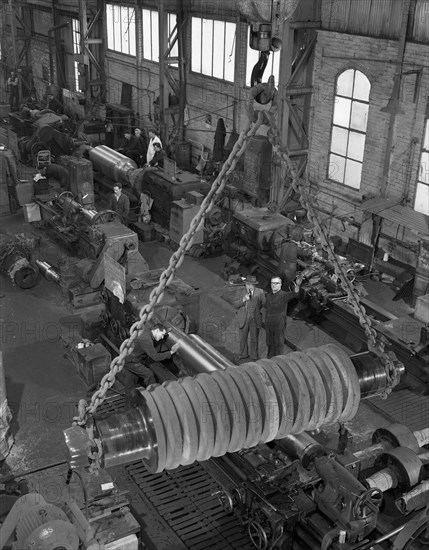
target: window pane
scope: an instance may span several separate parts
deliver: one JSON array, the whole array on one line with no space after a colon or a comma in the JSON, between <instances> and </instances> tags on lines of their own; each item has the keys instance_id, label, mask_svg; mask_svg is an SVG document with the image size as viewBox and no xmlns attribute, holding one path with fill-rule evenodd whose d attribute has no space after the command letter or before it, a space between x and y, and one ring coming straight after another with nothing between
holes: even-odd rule
<instances>
[{"instance_id":1,"label":"window pane","mask_svg":"<svg viewBox=\"0 0 429 550\"><path fill-rule=\"evenodd\" d=\"M422 152L421 159L419 174L419 181L424 183L429 184L429 152Z\"/></svg>"},{"instance_id":2,"label":"window pane","mask_svg":"<svg viewBox=\"0 0 429 550\"><path fill-rule=\"evenodd\" d=\"M202 39L203 49L204 53L202 59L202 73L207 75L212 76L212 68L213 46L213 20L202 19Z\"/></svg>"},{"instance_id":3,"label":"window pane","mask_svg":"<svg viewBox=\"0 0 429 550\"><path fill-rule=\"evenodd\" d=\"M224 79L233 82L235 73L235 47L236 25L232 23L227 22L225 25L225 68Z\"/></svg>"},{"instance_id":4,"label":"window pane","mask_svg":"<svg viewBox=\"0 0 429 550\"><path fill-rule=\"evenodd\" d=\"M120 6L115 6L114 11L114 49L117 51L121 51L122 38L121 31L122 33L121 26L121 19Z\"/></svg>"},{"instance_id":5,"label":"window pane","mask_svg":"<svg viewBox=\"0 0 429 550\"><path fill-rule=\"evenodd\" d=\"M191 70L195 72L201 72L201 18L192 17L192 51Z\"/></svg>"},{"instance_id":6,"label":"window pane","mask_svg":"<svg viewBox=\"0 0 429 550\"><path fill-rule=\"evenodd\" d=\"M342 126L347 127L349 126L350 116L351 101L349 99L345 99L340 97L336 97L335 99L334 112L333 123Z\"/></svg>"},{"instance_id":7,"label":"window pane","mask_svg":"<svg viewBox=\"0 0 429 550\"><path fill-rule=\"evenodd\" d=\"M135 18L135 9L133 8L129 8L129 54L135 56L136 54L136 39Z\"/></svg>"},{"instance_id":8,"label":"window pane","mask_svg":"<svg viewBox=\"0 0 429 550\"><path fill-rule=\"evenodd\" d=\"M344 183L345 159L336 155L331 154L329 159L328 174L329 178L340 183Z\"/></svg>"},{"instance_id":9,"label":"window pane","mask_svg":"<svg viewBox=\"0 0 429 550\"><path fill-rule=\"evenodd\" d=\"M345 129L334 126L333 129L332 134L331 151L340 155L346 156L347 147L348 131Z\"/></svg>"},{"instance_id":10,"label":"window pane","mask_svg":"<svg viewBox=\"0 0 429 550\"><path fill-rule=\"evenodd\" d=\"M362 131L362 132L366 132L367 124L368 111L369 105L367 104L357 102L353 102L351 118L350 125L351 128Z\"/></svg>"},{"instance_id":11,"label":"window pane","mask_svg":"<svg viewBox=\"0 0 429 550\"><path fill-rule=\"evenodd\" d=\"M424 143L423 147L425 150L429 150L429 120L426 120L426 127L425 132Z\"/></svg>"},{"instance_id":12,"label":"window pane","mask_svg":"<svg viewBox=\"0 0 429 550\"><path fill-rule=\"evenodd\" d=\"M224 22L214 20L213 23L213 53L214 51L213 60L213 71L212 75L217 78L223 79L224 75L225 50L224 46L225 24Z\"/></svg>"},{"instance_id":13,"label":"window pane","mask_svg":"<svg viewBox=\"0 0 429 550\"><path fill-rule=\"evenodd\" d=\"M176 15L174 14L169 13L168 16L168 31L169 37L176 25ZM170 55L172 57L178 57L178 41L176 40L175 44L171 50ZM174 62L173 66L177 66L179 64L175 63ZM175 35L176 37L177 35L177 30L176 28ZM169 43L170 45L170 40Z\"/></svg>"},{"instance_id":14,"label":"window pane","mask_svg":"<svg viewBox=\"0 0 429 550\"><path fill-rule=\"evenodd\" d=\"M429 216L429 186L424 184L419 183L417 186L416 193L414 209L417 211Z\"/></svg>"},{"instance_id":15,"label":"window pane","mask_svg":"<svg viewBox=\"0 0 429 550\"><path fill-rule=\"evenodd\" d=\"M159 62L159 20L157 11L151 11L151 19L152 23L151 27L152 31L151 37L152 43L152 55L151 60L155 62Z\"/></svg>"},{"instance_id":16,"label":"window pane","mask_svg":"<svg viewBox=\"0 0 429 550\"><path fill-rule=\"evenodd\" d=\"M143 57L146 59L152 59L151 34L151 15L150 10L144 9L142 11L142 23L143 45Z\"/></svg>"},{"instance_id":17,"label":"window pane","mask_svg":"<svg viewBox=\"0 0 429 550\"><path fill-rule=\"evenodd\" d=\"M337 82L337 89L336 94L342 95L348 97L352 97L353 87L353 82L354 70L350 69L345 71L338 77Z\"/></svg>"},{"instance_id":18,"label":"window pane","mask_svg":"<svg viewBox=\"0 0 429 550\"><path fill-rule=\"evenodd\" d=\"M129 32L130 27L128 7L121 7L122 34L122 38L121 51L124 53L128 54L130 45L129 46L130 41Z\"/></svg>"},{"instance_id":19,"label":"window pane","mask_svg":"<svg viewBox=\"0 0 429 550\"><path fill-rule=\"evenodd\" d=\"M349 140L347 154L348 157L357 160L361 162L363 161L365 142L365 136L366 135L350 131L349 136Z\"/></svg>"},{"instance_id":20,"label":"window pane","mask_svg":"<svg viewBox=\"0 0 429 550\"><path fill-rule=\"evenodd\" d=\"M114 7L111 5L107 5L106 8L106 21L107 35L108 49L114 49Z\"/></svg>"},{"instance_id":21,"label":"window pane","mask_svg":"<svg viewBox=\"0 0 429 550\"><path fill-rule=\"evenodd\" d=\"M344 184L358 190L360 186L361 178L362 164L349 159L347 159L345 173Z\"/></svg>"},{"instance_id":22,"label":"window pane","mask_svg":"<svg viewBox=\"0 0 429 550\"><path fill-rule=\"evenodd\" d=\"M359 99L365 101L369 101L370 87L370 83L368 79L364 74L359 71L355 71L355 81L354 85L353 96L355 99Z\"/></svg>"}]
</instances>

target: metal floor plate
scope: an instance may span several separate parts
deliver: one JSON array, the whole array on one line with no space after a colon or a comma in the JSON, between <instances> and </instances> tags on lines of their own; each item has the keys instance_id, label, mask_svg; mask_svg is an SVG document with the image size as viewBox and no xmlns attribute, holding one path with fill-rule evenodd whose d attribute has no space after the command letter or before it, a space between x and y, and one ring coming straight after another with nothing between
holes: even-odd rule
<instances>
[{"instance_id":1,"label":"metal floor plate","mask_svg":"<svg viewBox=\"0 0 429 550\"><path fill-rule=\"evenodd\" d=\"M248 536L234 516L225 512L214 494L220 488L200 464L195 464L156 474L150 474L141 461L125 467L131 477L169 526L190 550L239 549L248 549L252 547Z\"/></svg>"},{"instance_id":2,"label":"metal floor plate","mask_svg":"<svg viewBox=\"0 0 429 550\"><path fill-rule=\"evenodd\" d=\"M409 427L412 431L424 429L429 427L429 396L423 396L415 394L408 389L401 389L392 392L385 400L378 397L371 398L367 400L375 407L387 415L391 417L393 421L404 424Z\"/></svg>"},{"instance_id":3,"label":"metal floor plate","mask_svg":"<svg viewBox=\"0 0 429 550\"><path fill-rule=\"evenodd\" d=\"M247 534L236 517L225 512L216 496L212 496L220 487L205 469L198 463L157 474L148 473L142 461L138 461L124 467L129 476L138 487L164 521L189 550L247 550L254 548ZM110 392L97 411L100 416L111 414L123 410L124 404L124 397Z\"/></svg>"}]
</instances>

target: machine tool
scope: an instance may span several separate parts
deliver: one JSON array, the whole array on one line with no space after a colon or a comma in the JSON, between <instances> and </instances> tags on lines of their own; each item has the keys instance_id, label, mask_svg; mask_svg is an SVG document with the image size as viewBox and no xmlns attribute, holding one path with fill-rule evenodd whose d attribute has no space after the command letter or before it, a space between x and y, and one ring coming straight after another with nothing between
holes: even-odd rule
<instances>
[{"instance_id":1,"label":"machine tool","mask_svg":"<svg viewBox=\"0 0 429 550\"><path fill-rule=\"evenodd\" d=\"M38 224L39 228L45 229L49 236L67 248L74 256L87 258L90 262L85 266L85 273L81 273L82 277L88 282L90 288L97 289L104 280L105 272L105 259L107 255L112 261L119 262L126 267L126 275L129 281L135 274L144 272L148 270L148 265L138 250L138 238L136 234L122 223L120 217L117 213L110 210L98 212L94 209L86 208L76 201L70 192L64 192L57 195L48 196L49 201L37 199L37 202L46 214L44 220Z\"/></svg>"},{"instance_id":2,"label":"machine tool","mask_svg":"<svg viewBox=\"0 0 429 550\"><path fill-rule=\"evenodd\" d=\"M81 485L85 493L85 501L80 508L75 500L68 500L60 506L46 502L41 494L33 492L25 494L16 500L0 529L0 550L21 550L25 548L33 548L41 550L99 550L111 548L127 548L137 550L140 528L130 511L126 493L119 491L106 471L101 478L89 477L79 473Z\"/></svg>"},{"instance_id":3,"label":"machine tool","mask_svg":"<svg viewBox=\"0 0 429 550\"><path fill-rule=\"evenodd\" d=\"M347 451L342 454L330 452L310 434L327 424L347 422L355 416L361 400L384 392L391 383L384 367L375 355L369 352L349 357L341 348L332 344L287 355L236 366L196 335L188 335L168 322L153 328L153 338L170 350L184 377L135 390L131 407L122 413L94 420L94 435L102 450L102 466L107 467L142 460L150 472L158 472L192 464L196 461L202 462L219 484L218 497L225 509L239 517L254 546L259 549L363 549L380 532L379 517L384 492L394 487L384 484L381 489L370 474L374 468L384 477L386 468L394 469L400 486L407 491L424 480L423 457L410 461L410 452L420 457L429 441L429 430L412 433L404 427L392 426L375 432L372 446L355 455ZM64 431L72 468L88 468L87 437L82 427L74 427ZM423 484L415 501L420 509L427 493ZM403 366L395 361L396 374L403 373ZM415 539L413 548L423 548L425 543ZM385 457L397 456L394 467Z\"/></svg>"},{"instance_id":4,"label":"machine tool","mask_svg":"<svg viewBox=\"0 0 429 550\"><path fill-rule=\"evenodd\" d=\"M147 194L154 200L151 209L152 221L165 228L169 229L171 206L174 201L184 199L188 192L195 192L206 195L210 189L210 185L194 174L184 171L177 172L177 177L172 178L162 169L158 168L147 171L143 168L138 168L135 162L124 155L113 150L106 146L100 145L89 150L89 157L93 165L95 179L100 189L104 189L104 192L112 190L114 181L120 181L124 187L124 191L130 199L131 209L139 204L141 191Z\"/></svg>"},{"instance_id":5,"label":"machine tool","mask_svg":"<svg viewBox=\"0 0 429 550\"><path fill-rule=\"evenodd\" d=\"M351 307L347 303L347 295L335 274L333 265L318 248L308 230L281 214L264 209L247 209L235 212L232 221L225 230L224 251L232 259L224 268L225 277L240 270L240 264L244 265L251 273L255 273L262 286L266 285L272 276L280 273L286 283L292 281L298 271L303 281L301 286L299 311L294 311L294 315L305 317L337 337L341 337L351 349L357 352L366 350L367 339L358 318ZM337 255L337 260L343 267L367 311L373 316L374 328L389 342L389 346L406 368L408 379L414 379L427 391L429 380L427 338L424 326L409 319L404 319L405 329L401 328L400 320L384 311L380 311L375 304L366 299L366 293L363 286L359 281L359 276L366 272L367 266L346 251L344 256ZM351 248L357 244L351 240Z\"/></svg>"}]
</instances>

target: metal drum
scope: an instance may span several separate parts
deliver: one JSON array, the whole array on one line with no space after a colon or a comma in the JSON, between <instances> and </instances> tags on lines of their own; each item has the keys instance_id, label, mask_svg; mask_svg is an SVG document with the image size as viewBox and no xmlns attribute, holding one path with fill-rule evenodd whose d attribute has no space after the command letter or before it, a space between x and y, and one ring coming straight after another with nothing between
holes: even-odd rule
<instances>
[{"instance_id":1,"label":"metal drum","mask_svg":"<svg viewBox=\"0 0 429 550\"><path fill-rule=\"evenodd\" d=\"M104 145L100 145L90 150L89 155L91 161L95 169L114 181L119 181L123 183L129 183L129 174L137 169L136 163L128 157Z\"/></svg>"}]
</instances>

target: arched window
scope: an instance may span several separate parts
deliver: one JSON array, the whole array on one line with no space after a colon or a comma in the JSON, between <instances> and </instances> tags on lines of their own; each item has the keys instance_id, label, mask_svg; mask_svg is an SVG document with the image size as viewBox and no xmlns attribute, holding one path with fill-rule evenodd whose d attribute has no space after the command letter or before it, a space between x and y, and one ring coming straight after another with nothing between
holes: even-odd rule
<instances>
[{"instance_id":1,"label":"arched window","mask_svg":"<svg viewBox=\"0 0 429 550\"><path fill-rule=\"evenodd\" d=\"M337 79L332 127L332 132L329 157L328 178L355 189L360 189L362 167L364 152L369 105L370 83L367 77L360 71L353 69L348 69L340 74Z\"/></svg>"}]
</instances>

